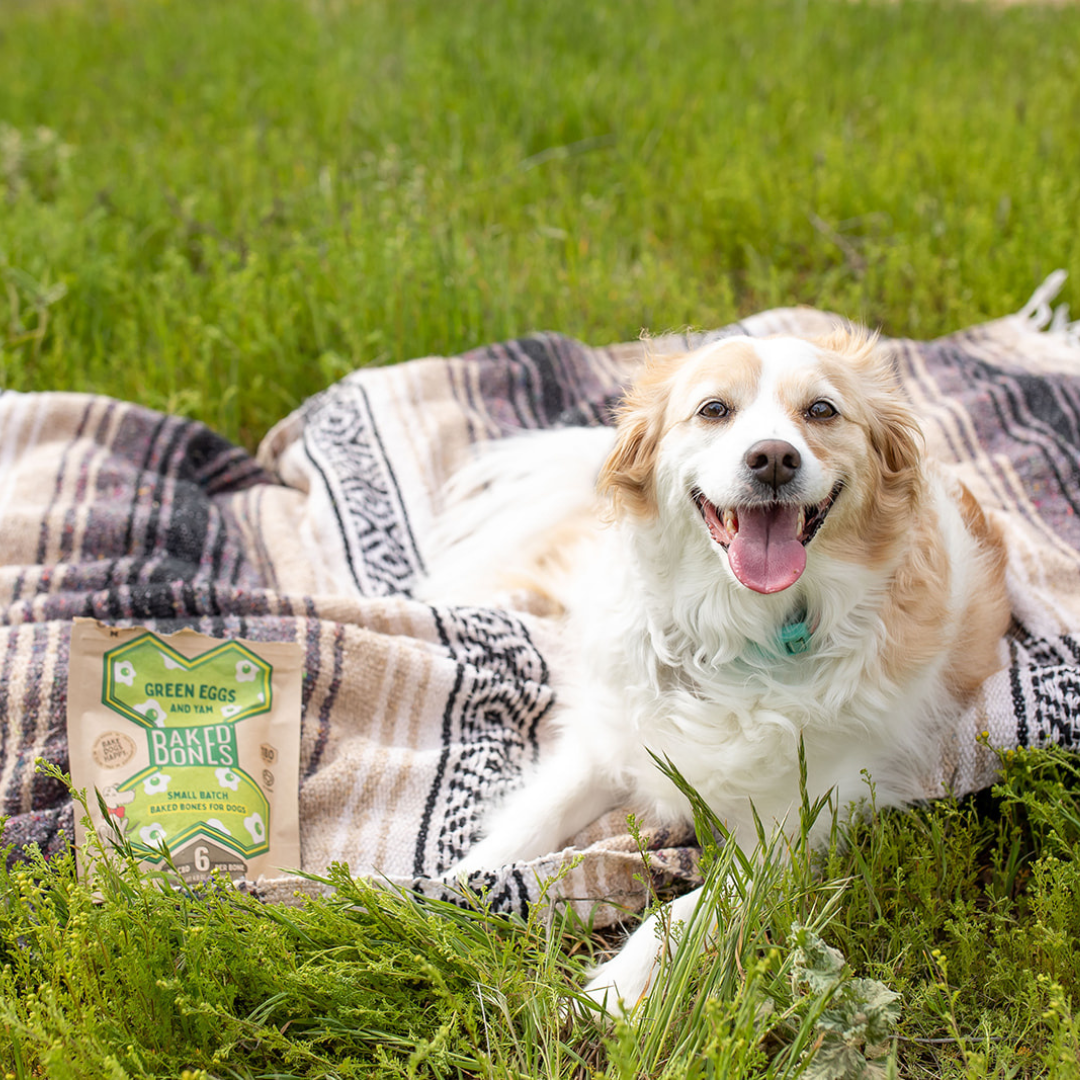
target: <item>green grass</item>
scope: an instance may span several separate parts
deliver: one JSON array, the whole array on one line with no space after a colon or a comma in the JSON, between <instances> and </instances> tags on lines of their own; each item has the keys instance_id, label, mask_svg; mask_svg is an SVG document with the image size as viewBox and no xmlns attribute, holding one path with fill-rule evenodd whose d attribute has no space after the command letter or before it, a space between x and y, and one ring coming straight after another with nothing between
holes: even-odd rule
<instances>
[{"instance_id":1,"label":"green grass","mask_svg":"<svg viewBox=\"0 0 1080 1080\"><path fill-rule=\"evenodd\" d=\"M162 890L122 859L97 879L97 891L76 881L71 856L0 872L0 1061L6 1075L20 1078L501 1077L838 1078L890 1075L920 1078L1080 1076L1080 862L1080 767L1066 754L1042 750L1009 755L991 807L944 800L917 811L871 815L824 856L810 854L800 837L786 852L772 838L751 858L705 840L708 902L683 934L700 942L713 922L720 926L703 957L684 949L669 962L662 986L628 1024L591 1014L576 988L596 939L559 909L525 921L408 897L331 871L334 894L293 907L265 906L226 885L196 892ZM829 807L804 807L805 826Z\"/></svg>"},{"instance_id":2,"label":"green grass","mask_svg":"<svg viewBox=\"0 0 1080 1080\"><path fill-rule=\"evenodd\" d=\"M830 307L893 333L927 337L1017 309L1044 275L1059 265L1080 273L1080 9L955 3L834 3L821 0L509 0L500 4L454 0L10 0L0 10L0 382L16 388L93 389L196 416L249 446L293 405L356 365L458 350L536 329L555 329L598 343L688 325L711 327L769 305L801 303Z\"/></svg>"},{"instance_id":3,"label":"green grass","mask_svg":"<svg viewBox=\"0 0 1080 1080\"><path fill-rule=\"evenodd\" d=\"M198 417L250 448L290 407L355 366L461 349L541 328L602 342L688 325L712 327L772 304L804 303L832 308L893 333L928 337L1015 310L1052 268L1080 271L1080 7L760 0L549 0L463 3L458 0L11 0L0 7L0 382L12 388L97 390ZM0 1065L10 1077L526 1076L823 1077L852 1074L864 1059L904 1077L1078 1077L1080 976L1080 777L1068 758L1040 752L1013 756L996 799L876 816L827 858L741 864L731 849L711 854L716 879L735 874L742 891L715 890L709 903L723 927L704 964L684 955L672 963L669 994L653 998L634 1026L568 1012L586 960L603 942L565 916L525 923L380 892L335 871L336 896L289 909L264 907L233 891L163 893L122 867L101 883L101 902L75 880L71 858L0 874ZM901 1017L892 1027L884 987L900 995Z\"/></svg>"}]
</instances>

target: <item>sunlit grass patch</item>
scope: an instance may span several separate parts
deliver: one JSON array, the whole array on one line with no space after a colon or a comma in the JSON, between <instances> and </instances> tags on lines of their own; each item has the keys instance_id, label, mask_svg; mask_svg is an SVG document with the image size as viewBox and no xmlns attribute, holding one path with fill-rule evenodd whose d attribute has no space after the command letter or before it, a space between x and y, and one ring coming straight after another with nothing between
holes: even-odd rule
<instances>
[{"instance_id":1,"label":"sunlit grass patch","mask_svg":"<svg viewBox=\"0 0 1080 1080\"><path fill-rule=\"evenodd\" d=\"M26 148L51 133L0 185L0 372L12 388L95 389L196 416L249 445L304 397L357 365L447 353L544 328L600 343L691 325L708 328L776 304L818 304L895 333L927 337L1018 309L1042 277L1059 265L1080 273L1080 152L1075 127L1080 98L1080 8L949 3L807 3L802 0L504 3L374 0L362 3L232 0L212 4L90 0L0 7L0 130Z\"/></svg>"}]
</instances>

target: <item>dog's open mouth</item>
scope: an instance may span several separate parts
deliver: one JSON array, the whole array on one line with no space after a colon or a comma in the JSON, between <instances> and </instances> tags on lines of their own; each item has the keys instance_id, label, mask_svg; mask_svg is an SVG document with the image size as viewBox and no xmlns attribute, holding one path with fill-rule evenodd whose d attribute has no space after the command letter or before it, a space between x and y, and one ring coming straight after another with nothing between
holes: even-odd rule
<instances>
[{"instance_id":1,"label":"dog's open mouth","mask_svg":"<svg viewBox=\"0 0 1080 1080\"><path fill-rule=\"evenodd\" d=\"M715 542L726 551L732 571L742 584L759 593L774 593L790 587L801 576L806 564L805 548L820 529L844 485L838 482L827 497L819 503L806 506L794 503L776 502L721 509L708 500L700 490L694 489L691 494Z\"/></svg>"}]
</instances>

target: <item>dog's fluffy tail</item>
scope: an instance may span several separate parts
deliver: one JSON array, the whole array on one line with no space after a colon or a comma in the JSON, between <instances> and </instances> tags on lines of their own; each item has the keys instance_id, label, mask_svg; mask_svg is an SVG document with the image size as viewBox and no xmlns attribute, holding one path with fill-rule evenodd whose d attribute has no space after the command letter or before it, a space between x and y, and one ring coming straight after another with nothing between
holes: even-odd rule
<instances>
[{"instance_id":1,"label":"dog's fluffy tail","mask_svg":"<svg viewBox=\"0 0 1080 1080\"><path fill-rule=\"evenodd\" d=\"M559 581L565 578L569 552L595 534L598 512L596 477L614 441L612 429L574 427L524 434L483 445L447 485L440 513L426 541L428 574L414 588L416 597L432 602L460 604L506 604L516 593L531 592L561 608L563 601Z\"/></svg>"}]
</instances>

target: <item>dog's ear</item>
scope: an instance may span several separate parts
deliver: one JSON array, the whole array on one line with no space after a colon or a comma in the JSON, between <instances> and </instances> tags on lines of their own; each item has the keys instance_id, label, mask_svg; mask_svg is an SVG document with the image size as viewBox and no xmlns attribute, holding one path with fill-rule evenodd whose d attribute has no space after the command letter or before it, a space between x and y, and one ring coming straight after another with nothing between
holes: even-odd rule
<instances>
[{"instance_id":1,"label":"dog's ear","mask_svg":"<svg viewBox=\"0 0 1080 1080\"><path fill-rule=\"evenodd\" d=\"M610 495L617 510L628 512L643 518L653 518L658 511L655 480L656 459L663 431L670 376L680 357L652 361L627 394L617 412L616 444L600 471L597 485L599 493Z\"/></svg>"},{"instance_id":2,"label":"dog's ear","mask_svg":"<svg viewBox=\"0 0 1080 1080\"><path fill-rule=\"evenodd\" d=\"M914 413L901 388L890 359L878 345L876 334L844 328L816 341L817 346L841 357L858 376L867 407L867 429L871 448L881 465L883 485L901 499L912 489L919 471L923 449L922 433Z\"/></svg>"},{"instance_id":3,"label":"dog's ear","mask_svg":"<svg viewBox=\"0 0 1080 1080\"><path fill-rule=\"evenodd\" d=\"M911 475L918 470L922 455L923 439L918 423L888 364L882 364L880 390L871 396L869 433L872 448L882 462L886 479L898 479Z\"/></svg>"}]
</instances>

